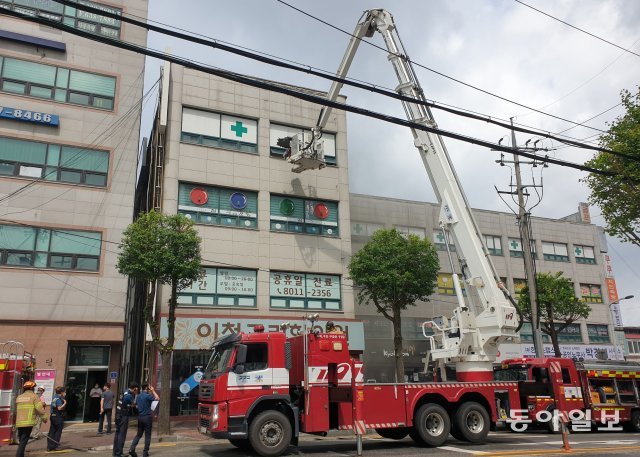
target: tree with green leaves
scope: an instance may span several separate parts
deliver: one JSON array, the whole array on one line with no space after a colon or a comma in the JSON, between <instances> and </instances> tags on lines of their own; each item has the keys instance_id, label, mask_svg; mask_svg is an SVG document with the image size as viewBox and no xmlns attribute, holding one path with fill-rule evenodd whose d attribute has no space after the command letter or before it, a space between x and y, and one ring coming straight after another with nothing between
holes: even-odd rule
<instances>
[{"instance_id":1,"label":"tree with green leaves","mask_svg":"<svg viewBox=\"0 0 640 457\"><path fill-rule=\"evenodd\" d=\"M201 268L200 239L192 221L180 214L170 216L152 211L142 215L124 230L117 264L117 268L120 273L148 284L148 293L143 311L145 320L149 325L153 343L160 354L163 368L160 374L161 388L158 430L159 434L170 434L170 399L171 359L175 338L175 311L177 303L177 292L201 277ZM153 306L156 293L156 288L160 285L170 285L171 293L168 302L167 338L161 338L159 319L153 312Z\"/></svg>"},{"instance_id":2,"label":"tree with green leaves","mask_svg":"<svg viewBox=\"0 0 640 457\"><path fill-rule=\"evenodd\" d=\"M611 235L619 238L624 242L630 242L640 247L640 87L635 95L626 90L621 91L622 104L626 112L611 123L608 132L600 137L600 147L614 151L616 155L606 152L598 152L586 165L595 168L615 173L614 177L591 173L583 180L591 190L589 202L594 205L598 206L607 225L605 230Z\"/></svg>"},{"instance_id":3,"label":"tree with green leaves","mask_svg":"<svg viewBox=\"0 0 640 457\"><path fill-rule=\"evenodd\" d=\"M537 297L541 330L550 337L556 357L562 357L557 336L570 325L581 318L588 318L591 311L590 306L576 297L573 285L569 279L564 277L562 272L554 273L538 273L536 277ZM531 322L531 308L528 285L521 290L518 305L526 320Z\"/></svg>"},{"instance_id":4,"label":"tree with green leaves","mask_svg":"<svg viewBox=\"0 0 640 457\"><path fill-rule=\"evenodd\" d=\"M357 299L359 304L373 303L377 310L381 314L393 324L395 360L397 381L402 383L404 379L403 344L401 329L401 313L409 306L415 306L415 301L428 301L428 297L433 293L436 287L439 268L439 261L436 250L428 239L421 239L414 235L405 236L395 229L382 229L375 232L369 242L353 256L348 267L350 276L357 291Z\"/></svg>"}]
</instances>

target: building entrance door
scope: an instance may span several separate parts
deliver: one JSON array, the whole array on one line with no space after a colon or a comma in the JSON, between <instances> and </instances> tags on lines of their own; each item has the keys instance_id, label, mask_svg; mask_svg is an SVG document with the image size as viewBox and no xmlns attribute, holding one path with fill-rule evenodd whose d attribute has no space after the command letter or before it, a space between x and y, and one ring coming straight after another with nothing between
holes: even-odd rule
<instances>
[{"instance_id":1,"label":"building entrance door","mask_svg":"<svg viewBox=\"0 0 640 457\"><path fill-rule=\"evenodd\" d=\"M97 383L100 389L108 380L108 366L110 350L110 346L87 346L75 345L69 347L69 353L66 380L65 386L67 390L66 397L67 402L66 413L66 421L75 421L92 422L98 420L99 410L99 400L91 398L90 393Z\"/></svg>"}]
</instances>

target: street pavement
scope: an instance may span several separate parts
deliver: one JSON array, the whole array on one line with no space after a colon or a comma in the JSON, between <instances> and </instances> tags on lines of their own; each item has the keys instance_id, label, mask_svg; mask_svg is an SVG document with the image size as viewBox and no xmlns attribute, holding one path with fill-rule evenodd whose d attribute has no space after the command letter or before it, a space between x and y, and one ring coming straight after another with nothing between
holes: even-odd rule
<instances>
[{"instance_id":1,"label":"street pavement","mask_svg":"<svg viewBox=\"0 0 640 457\"><path fill-rule=\"evenodd\" d=\"M490 433L486 444L474 445L451 438L440 448L420 448L409 438L398 441L383 438L372 432L365 437L363 455L381 457L392 455L396 457L410 457L428 454L435 457L452 457L459 456L534 457L568 455L562 448L562 439L560 435L550 435L542 431L533 431L525 433L514 433L507 431ZM246 457L254 454L237 449L224 440L215 440L198 434L194 421L173 422L172 429L173 435L161 442L154 433L150 457L170 457L182 455L192 457ZM60 455L66 457L93 455L97 457L111 457L113 435L98 435L95 430L97 424L72 424L65 428L62 438L63 451L47 453L44 439L31 442L27 449L27 456L39 456ZM640 456L640 433L594 432L590 433L575 433L570 435L571 453L583 456L601 456L608 453L617 456ZM356 457L356 445L354 437L350 433L338 432L325 437L301 435L299 447L290 447L286 456L311 456ZM0 450L0 457L15 456L16 446L2 446ZM135 433L135 426L129 428L128 439L132 438ZM141 456L142 446L140 442L137 451ZM128 442L124 449L128 450Z\"/></svg>"}]
</instances>

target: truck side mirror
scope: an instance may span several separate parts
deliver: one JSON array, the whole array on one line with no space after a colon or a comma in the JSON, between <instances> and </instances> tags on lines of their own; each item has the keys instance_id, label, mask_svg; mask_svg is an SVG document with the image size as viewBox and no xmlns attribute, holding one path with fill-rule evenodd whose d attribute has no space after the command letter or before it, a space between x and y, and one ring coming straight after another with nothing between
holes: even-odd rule
<instances>
[{"instance_id":1,"label":"truck side mirror","mask_svg":"<svg viewBox=\"0 0 640 457\"><path fill-rule=\"evenodd\" d=\"M247 353L247 346L239 343L236 355L235 363L232 371L236 374L241 374L245 372L245 365Z\"/></svg>"}]
</instances>

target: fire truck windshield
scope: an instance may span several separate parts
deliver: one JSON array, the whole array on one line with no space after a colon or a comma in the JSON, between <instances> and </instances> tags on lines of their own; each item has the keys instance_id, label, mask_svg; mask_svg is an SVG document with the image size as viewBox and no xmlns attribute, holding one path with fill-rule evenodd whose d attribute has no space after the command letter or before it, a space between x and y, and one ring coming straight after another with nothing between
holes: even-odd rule
<instances>
[{"instance_id":1,"label":"fire truck windshield","mask_svg":"<svg viewBox=\"0 0 640 457\"><path fill-rule=\"evenodd\" d=\"M497 381L524 381L528 380L528 375L526 367L511 366L506 368L499 368L494 371L494 379Z\"/></svg>"},{"instance_id":2,"label":"fire truck windshield","mask_svg":"<svg viewBox=\"0 0 640 457\"><path fill-rule=\"evenodd\" d=\"M223 345L215 346L205 370L204 377L205 379L209 379L222 372L226 371L235 346L234 344Z\"/></svg>"}]
</instances>

